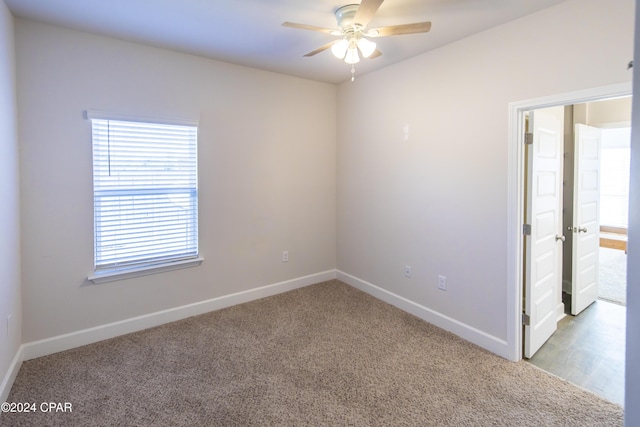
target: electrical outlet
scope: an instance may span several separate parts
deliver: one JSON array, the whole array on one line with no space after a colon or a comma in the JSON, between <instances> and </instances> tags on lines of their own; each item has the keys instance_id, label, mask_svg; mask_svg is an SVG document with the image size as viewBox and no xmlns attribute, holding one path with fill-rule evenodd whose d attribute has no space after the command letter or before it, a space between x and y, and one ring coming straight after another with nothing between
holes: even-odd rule
<instances>
[{"instance_id":1,"label":"electrical outlet","mask_svg":"<svg viewBox=\"0 0 640 427\"><path fill-rule=\"evenodd\" d=\"M404 269L404 276L408 278L411 278L412 276L412 270L410 266L405 266Z\"/></svg>"},{"instance_id":2,"label":"electrical outlet","mask_svg":"<svg viewBox=\"0 0 640 427\"><path fill-rule=\"evenodd\" d=\"M441 275L439 275L438 278L438 289L445 291L447 290L446 277Z\"/></svg>"},{"instance_id":3,"label":"electrical outlet","mask_svg":"<svg viewBox=\"0 0 640 427\"><path fill-rule=\"evenodd\" d=\"M283 251L282 256L282 262L288 262L289 258L289 256L288 251Z\"/></svg>"}]
</instances>

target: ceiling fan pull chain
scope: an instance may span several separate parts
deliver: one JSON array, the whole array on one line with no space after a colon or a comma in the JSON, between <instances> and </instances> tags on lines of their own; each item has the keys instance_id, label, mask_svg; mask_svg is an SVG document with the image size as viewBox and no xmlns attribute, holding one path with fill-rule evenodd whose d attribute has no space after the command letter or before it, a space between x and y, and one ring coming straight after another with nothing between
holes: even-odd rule
<instances>
[{"instance_id":1,"label":"ceiling fan pull chain","mask_svg":"<svg viewBox=\"0 0 640 427\"><path fill-rule=\"evenodd\" d=\"M351 79L352 83L355 79L355 67L356 66L352 65L351 70L351 75L352 73Z\"/></svg>"}]
</instances>

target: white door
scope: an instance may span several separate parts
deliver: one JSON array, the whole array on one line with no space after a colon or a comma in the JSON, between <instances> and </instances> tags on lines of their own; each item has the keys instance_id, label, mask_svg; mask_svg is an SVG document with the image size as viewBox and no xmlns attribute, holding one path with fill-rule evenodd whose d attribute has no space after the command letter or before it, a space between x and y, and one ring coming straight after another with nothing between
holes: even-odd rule
<instances>
[{"instance_id":1,"label":"white door","mask_svg":"<svg viewBox=\"0 0 640 427\"><path fill-rule=\"evenodd\" d=\"M600 155L601 141L600 130L583 124L577 124L575 129L574 190L573 224L570 231L573 232L572 295L571 314L577 315L596 300L598 295L598 269L599 247L599 215L600 207L599 203L600 183Z\"/></svg>"},{"instance_id":2,"label":"white door","mask_svg":"<svg viewBox=\"0 0 640 427\"><path fill-rule=\"evenodd\" d=\"M524 356L529 359L547 340L557 329L557 301L561 291L562 223L561 215L562 195L563 115L563 106L532 111L530 115L529 129L533 135L533 143L528 145L527 160L528 165L526 220L531 227L531 233L525 237L526 247L525 291L525 313L529 318L528 326L525 321L524 333L525 341Z\"/></svg>"}]
</instances>

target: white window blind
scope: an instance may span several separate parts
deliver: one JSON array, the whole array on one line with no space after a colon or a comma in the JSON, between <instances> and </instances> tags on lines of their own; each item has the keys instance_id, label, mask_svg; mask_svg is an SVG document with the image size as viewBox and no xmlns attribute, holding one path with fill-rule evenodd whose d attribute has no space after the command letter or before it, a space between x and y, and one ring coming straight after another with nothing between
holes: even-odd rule
<instances>
[{"instance_id":1,"label":"white window blind","mask_svg":"<svg viewBox=\"0 0 640 427\"><path fill-rule=\"evenodd\" d=\"M169 263L198 257L198 199L197 176L197 126L106 119L87 112L92 124L93 158L95 271L130 269Z\"/></svg>"}]
</instances>

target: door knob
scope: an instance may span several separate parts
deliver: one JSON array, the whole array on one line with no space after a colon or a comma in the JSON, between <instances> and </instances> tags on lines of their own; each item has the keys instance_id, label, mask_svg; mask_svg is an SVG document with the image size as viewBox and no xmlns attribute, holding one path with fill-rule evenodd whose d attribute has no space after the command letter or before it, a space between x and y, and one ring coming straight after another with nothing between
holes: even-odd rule
<instances>
[{"instance_id":1,"label":"door knob","mask_svg":"<svg viewBox=\"0 0 640 427\"><path fill-rule=\"evenodd\" d=\"M579 232L583 232L586 233L587 232L587 228L585 227L578 227L577 230L578 234Z\"/></svg>"},{"instance_id":2,"label":"door knob","mask_svg":"<svg viewBox=\"0 0 640 427\"><path fill-rule=\"evenodd\" d=\"M561 240L559 241L565 242L565 236L563 235L557 235L556 233L555 239L556 241Z\"/></svg>"}]
</instances>

